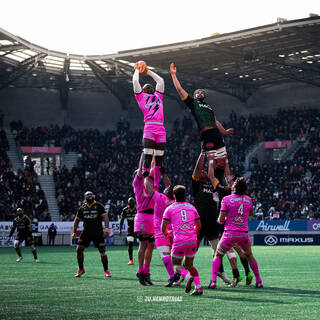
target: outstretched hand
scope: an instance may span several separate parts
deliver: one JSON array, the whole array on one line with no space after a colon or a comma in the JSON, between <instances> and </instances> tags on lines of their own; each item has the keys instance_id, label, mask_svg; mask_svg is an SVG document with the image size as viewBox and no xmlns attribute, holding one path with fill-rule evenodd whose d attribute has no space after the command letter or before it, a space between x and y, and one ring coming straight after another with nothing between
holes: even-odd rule
<instances>
[{"instance_id":1,"label":"outstretched hand","mask_svg":"<svg viewBox=\"0 0 320 320\"><path fill-rule=\"evenodd\" d=\"M177 72L175 65L174 67L174 63L171 63L170 68L171 75L176 75L176 70Z\"/></svg>"},{"instance_id":2,"label":"outstretched hand","mask_svg":"<svg viewBox=\"0 0 320 320\"><path fill-rule=\"evenodd\" d=\"M226 135L231 136L229 135L233 135L234 129L232 128L230 128L226 130Z\"/></svg>"}]
</instances>

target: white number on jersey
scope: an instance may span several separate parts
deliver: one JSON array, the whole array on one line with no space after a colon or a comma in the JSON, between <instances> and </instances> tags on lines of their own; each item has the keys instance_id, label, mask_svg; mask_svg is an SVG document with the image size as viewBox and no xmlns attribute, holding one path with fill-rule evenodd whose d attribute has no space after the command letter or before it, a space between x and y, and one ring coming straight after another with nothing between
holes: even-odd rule
<instances>
[{"instance_id":1,"label":"white number on jersey","mask_svg":"<svg viewBox=\"0 0 320 320\"><path fill-rule=\"evenodd\" d=\"M243 215L243 205L242 203L239 207L238 212L238 214Z\"/></svg>"},{"instance_id":2,"label":"white number on jersey","mask_svg":"<svg viewBox=\"0 0 320 320\"><path fill-rule=\"evenodd\" d=\"M181 218L183 222L187 221L187 214L186 210L181 210Z\"/></svg>"}]
</instances>

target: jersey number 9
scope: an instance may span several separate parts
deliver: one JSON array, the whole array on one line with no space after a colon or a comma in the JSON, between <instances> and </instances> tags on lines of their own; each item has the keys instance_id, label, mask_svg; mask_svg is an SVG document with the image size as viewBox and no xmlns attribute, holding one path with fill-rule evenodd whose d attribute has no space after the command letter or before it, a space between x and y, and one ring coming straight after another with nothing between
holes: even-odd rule
<instances>
[{"instance_id":1,"label":"jersey number 9","mask_svg":"<svg viewBox=\"0 0 320 320\"><path fill-rule=\"evenodd\" d=\"M183 222L187 221L187 214L186 210L181 210L181 218Z\"/></svg>"}]
</instances>

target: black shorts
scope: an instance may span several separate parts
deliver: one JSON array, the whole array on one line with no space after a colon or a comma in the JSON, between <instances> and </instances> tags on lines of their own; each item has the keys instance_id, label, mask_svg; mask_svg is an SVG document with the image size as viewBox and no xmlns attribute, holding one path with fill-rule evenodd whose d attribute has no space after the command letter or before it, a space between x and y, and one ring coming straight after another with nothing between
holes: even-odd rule
<instances>
[{"instance_id":1,"label":"black shorts","mask_svg":"<svg viewBox=\"0 0 320 320\"><path fill-rule=\"evenodd\" d=\"M78 241L78 245L81 245L87 247L90 245L90 244L92 240L96 248L105 246L105 240L103 236L103 232L93 233L83 231L80 236L80 237Z\"/></svg>"},{"instance_id":2,"label":"black shorts","mask_svg":"<svg viewBox=\"0 0 320 320\"><path fill-rule=\"evenodd\" d=\"M221 225L218 223L216 218L208 217L200 217L201 224L201 228L199 232L198 238L198 242L202 240L205 235L206 239L216 238L220 237L222 233L221 230Z\"/></svg>"},{"instance_id":3,"label":"black shorts","mask_svg":"<svg viewBox=\"0 0 320 320\"><path fill-rule=\"evenodd\" d=\"M225 146L225 144L219 130L217 128L213 128L204 131L200 133L200 138L202 145L202 149L205 151L213 150L217 150Z\"/></svg>"},{"instance_id":4,"label":"black shorts","mask_svg":"<svg viewBox=\"0 0 320 320\"><path fill-rule=\"evenodd\" d=\"M16 236L16 239L14 240L18 240L21 244L24 240L26 243L26 245L31 245L33 244L33 240L32 233L30 232L18 232Z\"/></svg>"}]
</instances>

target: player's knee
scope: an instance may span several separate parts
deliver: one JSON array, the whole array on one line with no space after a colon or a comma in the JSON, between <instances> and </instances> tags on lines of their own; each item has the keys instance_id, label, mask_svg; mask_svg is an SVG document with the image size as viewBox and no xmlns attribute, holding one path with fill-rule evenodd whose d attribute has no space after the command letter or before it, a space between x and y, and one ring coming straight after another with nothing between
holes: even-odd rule
<instances>
[{"instance_id":1,"label":"player's knee","mask_svg":"<svg viewBox=\"0 0 320 320\"><path fill-rule=\"evenodd\" d=\"M233 250L230 251L230 249L227 253L227 256L230 261L232 260L230 259L236 259L236 256Z\"/></svg>"},{"instance_id":2,"label":"player's knee","mask_svg":"<svg viewBox=\"0 0 320 320\"><path fill-rule=\"evenodd\" d=\"M151 157L152 158L154 153L154 149L152 148L143 148L143 152L146 158L149 157Z\"/></svg>"},{"instance_id":3,"label":"player's knee","mask_svg":"<svg viewBox=\"0 0 320 320\"><path fill-rule=\"evenodd\" d=\"M31 244L30 247L31 251L35 251L36 249L37 248L33 245L35 244Z\"/></svg>"},{"instance_id":4,"label":"player's knee","mask_svg":"<svg viewBox=\"0 0 320 320\"><path fill-rule=\"evenodd\" d=\"M20 241L18 240L14 240L14 248L19 248L20 246Z\"/></svg>"},{"instance_id":5,"label":"player's knee","mask_svg":"<svg viewBox=\"0 0 320 320\"><path fill-rule=\"evenodd\" d=\"M84 249L84 247L82 246L77 246L76 252L79 253L77 254L83 253Z\"/></svg>"},{"instance_id":6,"label":"player's knee","mask_svg":"<svg viewBox=\"0 0 320 320\"><path fill-rule=\"evenodd\" d=\"M98 251L100 252L100 256L103 257L107 256L106 255L106 252L104 251Z\"/></svg>"},{"instance_id":7,"label":"player's knee","mask_svg":"<svg viewBox=\"0 0 320 320\"><path fill-rule=\"evenodd\" d=\"M161 247L157 247L158 252L161 259L162 259L166 256L170 255L170 250L168 246L159 246Z\"/></svg>"}]
</instances>

